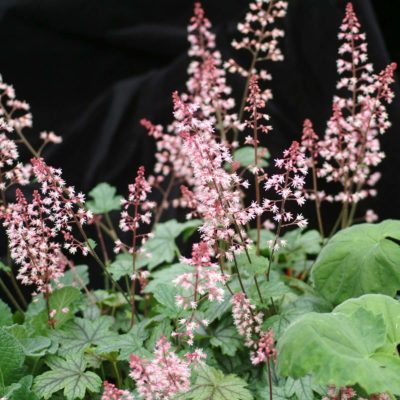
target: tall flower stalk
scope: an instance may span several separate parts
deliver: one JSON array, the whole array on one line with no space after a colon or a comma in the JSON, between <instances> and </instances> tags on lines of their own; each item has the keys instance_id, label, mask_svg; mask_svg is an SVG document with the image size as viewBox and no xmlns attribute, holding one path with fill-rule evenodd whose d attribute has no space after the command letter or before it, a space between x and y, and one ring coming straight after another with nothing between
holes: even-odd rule
<instances>
[{"instance_id":1,"label":"tall flower stalk","mask_svg":"<svg viewBox=\"0 0 400 400\"><path fill-rule=\"evenodd\" d=\"M139 233L140 224L150 224L152 214L150 210L154 207L154 203L147 200L148 193L151 193L151 187L145 178L145 168L142 166L138 169L134 184L129 185L129 194L128 199L122 201L123 208L119 225L121 230L125 232L131 232L131 241L130 245L126 245L120 240L115 241L115 250L117 253L124 249L128 251L132 256L132 269L130 293L131 311L131 328L135 322L135 307L136 301L135 299L137 280L139 276L137 270L137 257L142 252L142 248L138 248L139 240L143 244L145 240L149 237L149 233Z\"/></svg>"}]
</instances>

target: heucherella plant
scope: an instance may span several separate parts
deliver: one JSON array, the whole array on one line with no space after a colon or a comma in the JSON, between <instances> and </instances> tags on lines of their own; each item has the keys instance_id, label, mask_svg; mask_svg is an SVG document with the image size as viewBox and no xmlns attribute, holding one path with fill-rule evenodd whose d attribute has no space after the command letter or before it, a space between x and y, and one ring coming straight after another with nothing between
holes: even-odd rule
<instances>
[{"instance_id":1,"label":"heucherella plant","mask_svg":"<svg viewBox=\"0 0 400 400\"><path fill-rule=\"evenodd\" d=\"M289 2L280 0L253 0L232 46L250 56L241 66L217 50L215 33L202 5L196 2L188 30L190 64L185 92L172 94L170 125L163 126L142 118L141 123L157 146L152 172L139 167L121 196L109 183L100 183L88 193L88 198L64 180L61 169L46 162L46 147L62 142L54 132L41 132L34 148L27 131L33 125L29 104L17 99L13 87L0 80L0 222L7 245L0 263L0 348L0 400L94 399L101 400L254 400L386 400L400 398L400 305L398 295L400 291L400 221L388 220L374 224L378 217L371 209L362 218L357 215L358 203L376 195L377 168L384 158L379 136L391 128L387 107L392 100L395 64L390 64L376 75L369 60L366 38L351 2L347 4L339 33L338 84L333 96L332 115L321 137L306 118L298 136L270 162L269 139L278 134L268 112L271 95L269 63L283 60L284 21ZM228 71L243 76L243 96L233 98ZM325 220L325 202L339 203L337 222L330 227ZM318 229L308 228L313 218L301 209L306 202L314 203ZM180 208L181 221L167 218L169 207ZM98 289L88 278L101 274L105 285ZM32 154L28 162L20 156L22 148Z\"/></svg>"}]
</instances>

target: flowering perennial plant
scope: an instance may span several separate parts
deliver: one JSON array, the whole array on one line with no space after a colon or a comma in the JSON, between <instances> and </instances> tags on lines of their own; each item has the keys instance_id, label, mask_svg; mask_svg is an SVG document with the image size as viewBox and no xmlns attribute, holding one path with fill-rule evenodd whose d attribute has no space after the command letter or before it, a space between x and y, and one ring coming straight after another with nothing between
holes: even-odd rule
<instances>
[{"instance_id":1,"label":"flowering perennial plant","mask_svg":"<svg viewBox=\"0 0 400 400\"><path fill-rule=\"evenodd\" d=\"M148 175L142 165L123 197L108 183L101 183L89 192L89 200L64 181L61 170L45 162L46 146L62 142L52 131L39 133L37 150L24 132L33 125L29 104L16 99L14 88L0 80L0 225L4 228L7 250L0 254L0 294L12 307L0 299L0 400L82 399L121 400L221 400L281 399L292 400L386 400L400 397L400 389L399 326L400 256L400 221L389 220L374 224L378 216L369 208L363 218L356 216L358 202L376 194L377 166L385 159L379 137L391 127L386 107L393 99L395 63L376 74L369 60L366 39L351 3L347 4L339 33L338 82L326 131L321 138L315 131L311 120L305 119L301 135L269 166L269 139L275 122L269 115L268 63L283 60L284 20L289 2L280 0L255 0L238 28L241 37L233 41L233 47L251 55L246 68L231 60L225 62L216 45L216 36L201 4L196 1L188 29L190 65L185 93L172 93L173 120L166 128L142 118L141 123L157 146L154 169ZM239 72L245 79L242 98L234 99L227 72ZM326 224L324 203L340 203L336 223ZM314 202L318 230L309 228L314 218L300 212L305 202ZM167 209L179 206L186 219L167 219ZM88 279L102 271L105 287L95 288ZM23 156L27 150L32 155L27 163ZM27 296L34 296L33 304L28 304Z\"/></svg>"}]
</instances>

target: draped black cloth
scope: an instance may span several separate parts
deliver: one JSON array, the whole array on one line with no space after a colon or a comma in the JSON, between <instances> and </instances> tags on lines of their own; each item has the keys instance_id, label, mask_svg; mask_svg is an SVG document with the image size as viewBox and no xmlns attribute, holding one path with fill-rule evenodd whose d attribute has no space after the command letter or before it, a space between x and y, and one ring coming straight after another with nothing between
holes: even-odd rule
<instances>
[{"instance_id":1,"label":"draped black cloth","mask_svg":"<svg viewBox=\"0 0 400 400\"><path fill-rule=\"evenodd\" d=\"M151 169L155 145L138 122L143 116L163 125L171 121L171 92L184 90L188 63L186 29L193 7L192 0L150 1L114 0L0 0L0 71L5 81L15 86L18 98L27 100L31 105L34 118L34 128L29 135L34 143L41 130L52 130L63 136L64 143L49 148L45 155L49 163L63 169L63 175L69 183L86 192L99 182L107 181L124 191L128 182L132 181L138 166L142 164ZM267 106L275 130L268 136L266 144L276 156L295 139L300 138L303 118L311 118L317 131L322 134L330 114L336 79L337 34L346 2L341 0L289 0L289 11L283 25L286 33L282 46L286 61L267 66L273 77L271 85L275 97ZM394 2L375 1L376 11L370 0L355 0L354 6L368 37L370 58L378 71L399 54L395 39L398 35ZM381 218L399 217L400 183L399 165L400 141L398 135L400 114L399 87L396 83L396 100L389 108L394 127L381 139L387 158L380 168L384 176L378 185L379 197L365 203L375 208ZM246 64L246 55L232 50L230 43L236 32L236 26L248 9L248 0L204 0L203 5L217 35L217 44L224 58L237 57ZM244 82L239 76L229 76L236 95L241 91ZM393 52L390 58L376 14Z\"/></svg>"}]
</instances>

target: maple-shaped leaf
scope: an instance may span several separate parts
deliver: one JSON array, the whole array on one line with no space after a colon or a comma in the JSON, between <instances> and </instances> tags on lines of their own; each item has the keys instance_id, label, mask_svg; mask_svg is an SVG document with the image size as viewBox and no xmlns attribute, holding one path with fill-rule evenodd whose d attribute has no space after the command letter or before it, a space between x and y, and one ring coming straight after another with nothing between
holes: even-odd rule
<instances>
[{"instance_id":1,"label":"maple-shaped leaf","mask_svg":"<svg viewBox=\"0 0 400 400\"><path fill-rule=\"evenodd\" d=\"M57 357L50 358L47 363L51 370L43 373L35 378L33 389L38 396L46 400L52 397L53 394L63 389L63 393L67 400L81 399L84 397L87 390L93 393L99 392L102 382L100 377L92 371L86 371L86 362L81 354L77 353L73 353L65 359Z\"/></svg>"}]
</instances>

